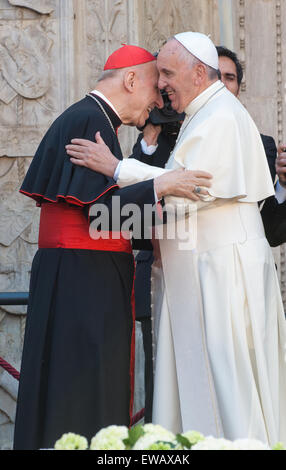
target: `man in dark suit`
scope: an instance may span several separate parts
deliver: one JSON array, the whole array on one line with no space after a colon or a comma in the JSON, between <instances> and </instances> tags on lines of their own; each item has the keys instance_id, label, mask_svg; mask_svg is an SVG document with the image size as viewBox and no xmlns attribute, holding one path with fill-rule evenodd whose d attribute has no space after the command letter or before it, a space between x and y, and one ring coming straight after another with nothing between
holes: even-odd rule
<instances>
[{"instance_id":1,"label":"man in dark suit","mask_svg":"<svg viewBox=\"0 0 286 470\"><path fill-rule=\"evenodd\" d=\"M261 136L269 166L270 171L276 191L276 195L269 198L261 203L261 213L267 239L270 245L274 247L286 242L286 189L284 191L276 180L276 168L275 166L277 154L277 150L275 142L272 137L261 134ZM219 46L217 49L219 57L219 67L222 81L225 85L234 95L238 97L243 76L243 69L235 53L225 47Z\"/></svg>"},{"instance_id":2,"label":"man in dark suit","mask_svg":"<svg viewBox=\"0 0 286 470\"><path fill-rule=\"evenodd\" d=\"M261 211L267 238L271 246L278 246L286 242L286 204L285 200L286 190L286 154L285 152L286 144L278 145L278 156L275 162L276 173L278 177L278 181L276 184L276 197L267 198Z\"/></svg>"}]
</instances>

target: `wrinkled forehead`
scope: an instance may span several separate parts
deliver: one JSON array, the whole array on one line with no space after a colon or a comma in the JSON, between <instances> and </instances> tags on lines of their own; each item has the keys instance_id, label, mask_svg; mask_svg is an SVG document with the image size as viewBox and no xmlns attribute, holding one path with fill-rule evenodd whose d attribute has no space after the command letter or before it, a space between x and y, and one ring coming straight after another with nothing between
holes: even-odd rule
<instances>
[{"instance_id":1,"label":"wrinkled forehead","mask_svg":"<svg viewBox=\"0 0 286 470\"><path fill-rule=\"evenodd\" d=\"M183 47L176 39L172 38L173 39L168 40L166 44L163 45L158 54L157 59L157 67L159 71L163 68L170 67L176 67L179 63L180 52L182 51Z\"/></svg>"}]
</instances>

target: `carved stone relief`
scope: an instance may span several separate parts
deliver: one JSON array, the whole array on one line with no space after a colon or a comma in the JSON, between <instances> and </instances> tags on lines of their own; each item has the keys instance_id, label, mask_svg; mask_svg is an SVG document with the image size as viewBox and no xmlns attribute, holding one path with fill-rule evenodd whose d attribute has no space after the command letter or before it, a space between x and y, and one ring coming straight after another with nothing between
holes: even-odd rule
<instances>
[{"instance_id":1,"label":"carved stone relief","mask_svg":"<svg viewBox=\"0 0 286 470\"><path fill-rule=\"evenodd\" d=\"M156 0L145 0L140 2L139 9L140 18L144 18L144 21L140 21L138 26L139 32L139 39L143 46L152 51L157 51L166 39L177 33L190 30L199 31L206 34L211 35L213 41L217 43L219 36L218 1L200 0L178 0L175 2L171 0L166 0L160 3Z\"/></svg>"},{"instance_id":2,"label":"carved stone relief","mask_svg":"<svg viewBox=\"0 0 286 470\"><path fill-rule=\"evenodd\" d=\"M29 8L39 13L44 14L49 14L49 13L53 12L55 4L55 0L8 0L11 5Z\"/></svg>"},{"instance_id":3,"label":"carved stone relief","mask_svg":"<svg viewBox=\"0 0 286 470\"><path fill-rule=\"evenodd\" d=\"M13 27L7 27L0 32L0 51L2 82L2 87L9 88L9 100L5 95L0 97L5 104L9 104L17 94L25 98L34 99L42 97L48 91L49 85L49 70L46 62L35 40L33 40L28 31L23 30Z\"/></svg>"},{"instance_id":4,"label":"carved stone relief","mask_svg":"<svg viewBox=\"0 0 286 470\"><path fill-rule=\"evenodd\" d=\"M56 59L51 53L56 34L55 27L55 21L48 15L41 15L27 8L16 8L6 1L0 0L0 56L1 60L0 67L0 156L19 157L32 156L43 134L58 110L58 99L56 91L46 95L51 86L51 69L50 64ZM27 6L33 2L21 2Z\"/></svg>"}]
</instances>

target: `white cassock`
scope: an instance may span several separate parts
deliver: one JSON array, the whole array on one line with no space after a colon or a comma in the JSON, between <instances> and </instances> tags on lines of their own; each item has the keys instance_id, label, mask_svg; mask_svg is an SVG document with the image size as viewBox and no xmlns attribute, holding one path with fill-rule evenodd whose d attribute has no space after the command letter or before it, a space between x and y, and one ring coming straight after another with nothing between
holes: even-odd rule
<instances>
[{"instance_id":1,"label":"white cassock","mask_svg":"<svg viewBox=\"0 0 286 470\"><path fill-rule=\"evenodd\" d=\"M286 323L277 275L271 249L266 239L258 206L258 202L274 194L273 185L259 132L245 108L218 80L186 107L186 118L183 124L174 150L167 164L167 169L184 168L195 170L205 170L213 175L210 196L198 204L184 199L167 197L165 202L177 208L190 205L188 244L182 243L179 235L170 239L167 233L168 223L164 229L167 236L160 240L162 271L155 270L155 300L161 311L157 312L155 380L154 392L153 421L175 432L198 430L206 435L223 436L229 439L254 438L273 444L279 441L286 442ZM118 184L122 186L157 176L166 170L147 166L127 158L122 164Z\"/></svg>"}]
</instances>

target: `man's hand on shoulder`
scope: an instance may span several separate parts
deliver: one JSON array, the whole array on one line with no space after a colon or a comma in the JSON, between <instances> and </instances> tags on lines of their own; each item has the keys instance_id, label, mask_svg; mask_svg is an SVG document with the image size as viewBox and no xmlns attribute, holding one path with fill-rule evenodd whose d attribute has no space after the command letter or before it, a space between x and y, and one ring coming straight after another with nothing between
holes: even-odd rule
<instances>
[{"instance_id":1,"label":"man's hand on shoulder","mask_svg":"<svg viewBox=\"0 0 286 470\"><path fill-rule=\"evenodd\" d=\"M276 172L279 178L279 183L284 187L286 187L286 144L282 144L278 146L278 156L276 160Z\"/></svg>"},{"instance_id":2,"label":"man's hand on shoulder","mask_svg":"<svg viewBox=\"0 0 286 470\"><path fill-rule=\"evenodd\" d=\"M100 173L113 178L116 169L119 161L112 153L101 137L98 131L95 136L95 142L84 139L73 139L70 144L66 145L66 151L69 156L71 156L70 161L79 166L83 166Z\"/></svg>"}]
</instances>

